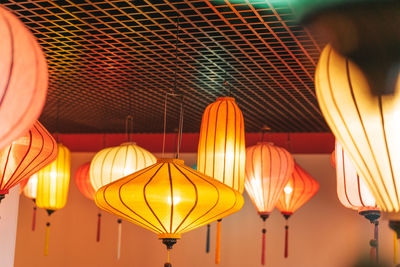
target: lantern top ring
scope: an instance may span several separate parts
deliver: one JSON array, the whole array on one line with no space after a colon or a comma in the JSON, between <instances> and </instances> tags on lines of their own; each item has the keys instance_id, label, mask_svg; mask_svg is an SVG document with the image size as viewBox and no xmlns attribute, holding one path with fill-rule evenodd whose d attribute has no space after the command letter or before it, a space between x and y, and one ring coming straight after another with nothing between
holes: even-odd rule
<instances>
[{"instance_id":1,"label":"lantern top ring","mask_svg":"<svg viewBox=\"0 0 400 267\"><path fill-rule=\"evenodd\" d=\"M157 161L157 163L171 163L180 164L184 164L184 160L172 158L158 158Z\"/></svg>"},{"instance_id":2,"label":"lantern top ring","mask_svg":"<svg viewBox=\"0 0 400 267\"><path fill-rule=\"evenodd\" d=\"M120 146L131 145L136 145L136 142L125 142L120 144L122 145Z\"/></svg>"},{"instance_id":3,"label":"lantern top ring","mask_svg":"<svg viewBox=\"0 0 400 267\"><path fill-rule=\"evenodd\" d=\"M235 98L231 97L218 97L216 101L225 101L223 100L231 101L235 101Z\"/></svg>"},{"instance_id":4,"label":"lantern top ring","mask_svg":"<svg viewBox=\"0 0 400 267\"><path fill-rule=\"evenodd\" d=\"M180 239L181 237L181 235L180 234L172 233L162 233L158 235L158 238L161 239Z\"/></svg>"}]
</instances>

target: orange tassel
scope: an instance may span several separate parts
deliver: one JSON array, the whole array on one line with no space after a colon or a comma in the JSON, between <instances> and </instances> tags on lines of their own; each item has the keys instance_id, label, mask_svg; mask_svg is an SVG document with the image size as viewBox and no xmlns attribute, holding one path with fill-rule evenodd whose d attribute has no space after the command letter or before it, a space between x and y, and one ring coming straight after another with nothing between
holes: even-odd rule
<instances>
[{"instance_id":1,"label":"orange tassel","mask_svg":"<svg viewBox=\"0 0 400 267\"><path fill-rule=\"evenodd\" d=\"M220 264L220 254L221 238L221 220L218 220L217 223L217 229L216 246L215 263L216 264Z\"/></svg>"},{"instance_id":2,"label":"orange tassel","mask_svg":"<svg viewBox=\"0 0 400 267\"><path fill-rule=\"evenodd\" d=\"M48 256L49 244L49 240L50 228L50 224L51 223L47 222L46 227L45 241L44 252L44 256Z\"/></svg>"}]
</instances>

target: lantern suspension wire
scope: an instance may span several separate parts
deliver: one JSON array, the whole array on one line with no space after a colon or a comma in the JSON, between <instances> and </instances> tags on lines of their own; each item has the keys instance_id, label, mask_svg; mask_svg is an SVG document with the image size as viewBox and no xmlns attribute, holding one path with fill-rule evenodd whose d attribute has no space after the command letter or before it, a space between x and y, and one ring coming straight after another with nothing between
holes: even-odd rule
<instances>
[{"instance_id":1,"label":"lantern suspension wire","mask_svg":"<svg viewBox=\"0 0 400 267\"><path fill-rule=\"evenodd\" d=\"M131 142L131 135L133 132L133 117L130 115L128 115L125 120L125 131L126 137L128 142Z\"/></svg>"},{"instance_id":2,"label":"lantern suspension wire","mask_svg":"<svg viewBox=\"0 0 400 267\"><path fill-rule=\"evenodd\" d=\"M224 73L224 77L223 86L225 86L227 88L228 92L228 97L231 97L232 93L232 87L228 81L227 80L227 73L225 69Z\"/></svg>"}]
</instances>

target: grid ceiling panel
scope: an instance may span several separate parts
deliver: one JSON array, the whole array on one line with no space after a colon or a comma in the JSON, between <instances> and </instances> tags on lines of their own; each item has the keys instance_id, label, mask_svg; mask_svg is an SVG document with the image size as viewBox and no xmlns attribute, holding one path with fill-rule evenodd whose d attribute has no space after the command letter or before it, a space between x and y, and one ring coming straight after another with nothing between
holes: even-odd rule
<instances>
[{"instance_id":1,"label":"grid ceiling panel","mask_svg":"<svg viewBox=\"0 0 400 267\"><path fill-rule=\"evenodd\" d=\"M184 132L199 132L202 113L206 106L220 96L226 95L228 86L223 85L225 79L244 114L246 131L250 132L259 131L263 125L267 125L275 132L312 132L327 131L327 127L320 113L315 97L313 77L315 68L321 49L321 43L314 38L308 30L296 24L294 13L289 0L237 1L183 0L175 1L153 0L127 1L107 0L101 1L61 0L52 1L37 0L33 1L2 1L4 5L20 18L32 31L38 39L44 50L49 64L50 82L47 102L40 120L52 131L81 133L88 132L124 132L124 118L130 114L134 116L134 132L162 132L165 93L174 89L174 71L177 70L177 90L185 95ZM178 124L179 98L169 97L167 131L174 131ZM176 16L180 22L178 57L175 57L176 31Z\"/></svg>"}]
</instances>

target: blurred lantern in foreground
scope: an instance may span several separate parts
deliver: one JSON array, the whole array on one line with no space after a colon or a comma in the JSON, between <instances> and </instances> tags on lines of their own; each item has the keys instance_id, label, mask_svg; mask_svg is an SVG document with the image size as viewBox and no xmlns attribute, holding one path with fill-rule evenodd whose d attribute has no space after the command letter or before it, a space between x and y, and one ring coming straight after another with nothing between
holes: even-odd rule
<instances>
[{"instance_id":1,"label":"blurred lantern in foreground","mask_svg":"<svg viewBox=\"0 0 400 267\"><path fill-rule=\"evenodd\" d=\"M244 122L242 113L232 97L220 97L213 103L208 106L205 110L202 119L198 149L197 170L225 184L242 193L244 192L245 150L245 139ZM220 244L221 228L220 221L218 221L217 231L216 264L220 264ZM209 236L207 236L207 248L209 248Z\"/></svg>"},{"instance_id":2,"label":"blurred lantern in foreground","mask_svg":"<svg viewBox=\"0 0 400 267\"><path fill-rule=\"evenodd\" d=\"M282 148L275 146L271 143L265 142L259 142L257 145L246 148L246 179L245 186L248 194L264 222L264 227L262 230L262 252L261 263L265 265L265 237L266 231L265 226L265 222L274 208L293 171L294 165L294 161L292 156L289 152Z\"/></svg>"},{"instance_id":3,"label":"blurred lantern in foreground","mask_svg":"<svg viewBox=\"0 0 400 267\"><path fill-rule=\"evenodd\" d=\"M33 35L18 18L4 8L0 6L0 34L1 38L0 47L0 100L0 150L13 141L27 132L33 125L40 114L44 105L47 92L48 78L48 73L46 59L36 39Z\"/></svg>"},{"instance_id":4,"label":"blurred lantern in foreground","mask_svg":"<svg viewBox=\"0 0 400 267\"><path fill-rule=\"evenodd\" d=\"M55 140L41 124L37 121L31 129L23 136L14 141L9 145L1 150L0 151L0 177L2 177L0 181L0 201L8 193L10 188L19 184L22 180L27 179L32 175L53 161L57 155L57 148Z\"/></svg>"},{"instance_id":5,"label":"blurred lantern in foreground","mask_svg":"<svg viewBox=\"0 0 400 267\"><path fill-rule=\"evenodd\" d=\"M156 164L111 183L99 189L96 194L95 201L99 207L107 211L156 233L166 246L169 251L177 240L181 238L181 234L222 218L239 210L243 204L243 198L240 193L225 185L184 165L183 161L178 159L158 159Z\"/></svg>"},{"instance_id":6,"label":"blurred lantern in foreground","mask_svg":"<svg viewBox=\"0 0 400 267\"><path fill-rule=\"evenodd\" d=\"M378 262L378 229L380 214L379 208L377 206L374 198L365 184L364 180L358 174L351 160L347 155L341 145L336 140L334 155L335 153L336 167L337 189L338 198L345 207L358 211L358 213L368 219L374 226L374 239L370 241L371 247L371 260Z\"/></svg>"},{"instance_id":7,"label":"blurred lantern in foreground","mask_svg":"<svg viewBox=\"0 0 400 267\"><path fill-rule=\"evenodd\" d=\"M33 174L30 178L23 180L20 184L21 191L22 191L27 198L32 199L34 203L32 221L32 231L35 231L36 225L36 215L37 209L36 205L37 185L38 181L37 174Z\"/></svg>"},{"instance_id":8,"label":"blurred lantern in foreground","mask_svg":"<svg viewBox=\"0 0 400 267\"><path fill-rule=\"evenodd\" d=\"M87 162L79 167L76 171L75 176L75 182L79 190L84 196L90 200L94 200L94 197L96 192L93 187L90 181L90 177L89 173L90 167L90 162ZM102 216L100 212L98 214L97 224L96 239L97 242L101 241L100 240L101 217Z\"/></svg>"},{"instance_id":9,"label":"blurred lantern in foreground","mask_svg":"<svg viewBox=\"0 0 400 267\"><path fill-rule=\"evenodd\" d=\"M38 172L38 182L36 203L38 207L46 209L49 216L55 211L64 207L67 200L70 177L70 152L63 144L58 144L58 154L56 160L49 165ZM45 255L48 255L48 243L50 222L47 221L45 249Z\"/></svg>"},{"instance_id":10,"label":"blurred lantern in foreground","mask_svg":"<svg viewBox=\"0 0 400 267\"><path fill-rule=\"evenodd\" d=\"M96 154L90 164L90 180L95 192L101 187L144 168L156 163L156 159L153 154L137 145L133 142L128 142L115 147L111 147L103 149ZM122 220L118 219L117 221L118 225L118 238L117 259L120 259L121 236L122 226ZM128 141L130 135L128 133Z\"/></svg>"},{"instance_id":11,"label":"blurred lantern in foreground","mask_svg":"<svg viewBox=\"0 0 400 267\"><path fill-rule=\"evenodd\" d=\"M288 256L288 220L291 215L313 197L317 192L319 188L319 183L315 180L305 171L296 163L293 172L278 201L276 207L282 214L286 220L285 231L285 246L284 255L286 259Z\"/></svg>"}]
</instances>

